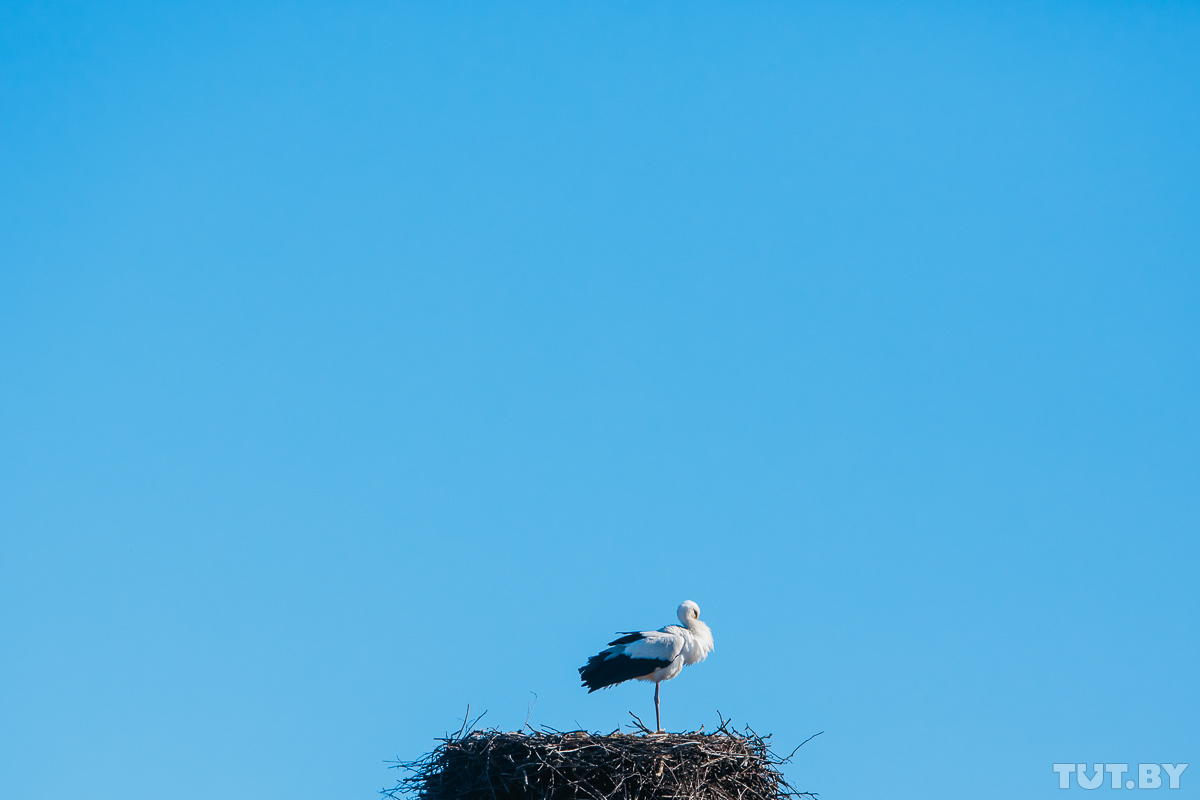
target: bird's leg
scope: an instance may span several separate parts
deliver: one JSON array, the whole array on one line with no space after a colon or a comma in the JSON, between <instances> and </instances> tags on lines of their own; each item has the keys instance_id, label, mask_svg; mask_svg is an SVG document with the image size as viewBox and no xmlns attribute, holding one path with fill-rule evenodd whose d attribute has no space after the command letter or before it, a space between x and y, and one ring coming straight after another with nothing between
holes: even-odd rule
<instances>
[{"instance_id":1,"label":"bird's leg","mask_svg":"<svg viewBox=\"0 0 1200 800\"><path fill-rule=\"evenodd\" d=\"M656 733L663 733L660 720L660 699L659 695L660 683L656 681L655 688L655 698L656 720Z\"/></svg>"}]
</instances>

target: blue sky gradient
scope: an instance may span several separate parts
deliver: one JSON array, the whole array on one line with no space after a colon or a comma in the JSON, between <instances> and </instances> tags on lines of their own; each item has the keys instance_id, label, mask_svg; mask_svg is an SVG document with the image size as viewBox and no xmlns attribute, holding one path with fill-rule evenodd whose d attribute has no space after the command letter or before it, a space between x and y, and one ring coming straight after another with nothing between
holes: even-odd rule
<instances>
[{"instance_id":1,"label":"blue sky gradient","mask_svg":"<svg viewBox=\"0 0 1200 800\"><path fill-rule=\"evenodd\" d=\"M607 731L653 711L651 686L585 693L575 670L617 631L669 624L680 600L697 600L716 637L716 653L663 687L664 725L675 730L716 725L718 711L790 748L823 729L787 769L792 782L827 799L1059 797L1054 761L1200 762L1200 496L1200 9L1188 3L935 4L737 3L488 4L312 3L76 4L16 1L0 5L0 728L0 782L7 800L370 797L397 778L384 761L421 755L471 707L505 730L531 724ZM1200 763L1171 797L1200 798Z\"/></svg>"}]
</instances>

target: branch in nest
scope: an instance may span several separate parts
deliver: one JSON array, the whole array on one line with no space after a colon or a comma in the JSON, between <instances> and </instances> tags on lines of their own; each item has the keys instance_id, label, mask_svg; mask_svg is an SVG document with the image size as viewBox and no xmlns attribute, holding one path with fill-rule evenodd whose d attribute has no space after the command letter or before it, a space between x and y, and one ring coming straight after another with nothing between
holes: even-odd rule
<instances>
[{"instance_id":1,"label":"branch in nest","mask_svg":"<svg viewBox=\"0 0 1200 800\"><path fill-rule=\"evenodd\" d=\"M634 719L636 727L644 734L653 734L657 731L651 731L635 713L631 711L629 711L630 716Z\"/></svg>"}]
</instances>

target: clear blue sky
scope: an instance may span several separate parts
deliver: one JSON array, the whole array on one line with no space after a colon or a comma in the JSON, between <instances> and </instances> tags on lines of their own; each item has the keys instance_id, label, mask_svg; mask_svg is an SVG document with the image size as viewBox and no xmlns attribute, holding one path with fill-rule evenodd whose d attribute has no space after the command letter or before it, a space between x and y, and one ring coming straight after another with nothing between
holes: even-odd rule
<instances>
[{"instance_id":1,"label":"clear blue sky","mask_svg":"<svg viewBox=\"0 0 1200 800\"><path fill-rule=\"evenodd\" d=\"M666 625L682 599L698 601L717 638L714 656L663 687L664 723L673 730L716 724L718 711L773 736L784 751L818 730L787 774L824 799L1061 797L1052 762L1196 762L1172 798L1200 798L1200 9L1193 3L896 4L796 3L302 3L78 4L13 0L0 5L0 776L5 800L367 799L396 778L383 761L420 756L471 707L505 730L531 724L607 731L654 708L648 685L587 695L575 670L617 631Z\"/></svg>"}]
</instances>

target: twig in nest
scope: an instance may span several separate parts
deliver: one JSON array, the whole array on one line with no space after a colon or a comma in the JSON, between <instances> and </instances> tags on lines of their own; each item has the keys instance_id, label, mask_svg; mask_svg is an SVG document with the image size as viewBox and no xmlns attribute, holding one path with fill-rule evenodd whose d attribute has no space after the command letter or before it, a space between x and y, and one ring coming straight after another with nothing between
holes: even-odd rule
<instances>
[{"instance_id":1,"label":"twig in nest","mask_svg":"<svg viewBox=\"0 0 1200 800\"><path fill-rule=\"evenodd\" d=\"M644 734L652 734L656 731L651 731L635 713L629 710L630 715L634 720L637 728Z\"/></svg>"},{"instance_id":2,"label":"twig in nest","mask_svg":"<svg viewBox=\"0 0 1200 800\"><path fill-rule=\"evenodd\" d=\"M779 764L784 764L789 763L798 750L814 738L824 733L824 731L821 731L810 736L794 748L788 756L777 762Z\"/></svg>"}]
</instances>

